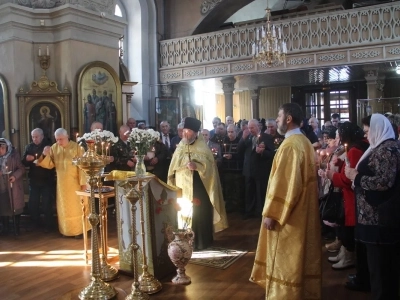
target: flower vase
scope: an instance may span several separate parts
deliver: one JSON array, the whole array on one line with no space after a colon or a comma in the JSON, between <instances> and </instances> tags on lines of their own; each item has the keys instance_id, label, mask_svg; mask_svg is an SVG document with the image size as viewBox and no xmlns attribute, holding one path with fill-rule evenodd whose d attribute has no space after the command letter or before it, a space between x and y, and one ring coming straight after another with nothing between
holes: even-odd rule
<instances>
[{"instance_id":1,"label":"flower vase","mask_svg":"<svg viewBox=\"0 0 400 300\"><path fill-rule=\"evenodd\" d=\"M146 173L146 167L144 161L144 159L145 155L136 155L136 159L137 161L135 167L135 172L137 177L142 178L140 177L145 177Z\"/></svg>"},{"instance_id":2,"label":"flower vase","mask_svg":"<svg viewBox=\"0 0 400 300\"><path fill-rule=\"evenodd\" d=\"M172 262L177 268L177 275L172 279L172 283L177 284L191 284L191 278L185 274L185 267L191 258L193 250L194 232L190 229L180 229L173 232L168 238L170 242L168 246L168 254Z\"/></svg>"}]
</instances>

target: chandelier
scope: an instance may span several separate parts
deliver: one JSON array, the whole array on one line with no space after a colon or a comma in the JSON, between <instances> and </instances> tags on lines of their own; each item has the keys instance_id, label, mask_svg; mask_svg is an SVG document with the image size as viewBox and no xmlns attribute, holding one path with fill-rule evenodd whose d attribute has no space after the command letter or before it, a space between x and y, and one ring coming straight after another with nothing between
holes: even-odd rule
<instances>
[{"instance_id":1,"label":"chandelier","mask_svg":"<svg viewBox=\"0 0 400 300\"><path fill-rule=\"evenodd\" d=\"M271 66L274 64L280 64L284 62L287 52L286 42L282 38L282 30L281 26L276 26L271 23L271 10L268 6L268 2L267 1L266 16L267 20L266 25L255 29L255 41L252 45L252 50L253 62L260 64L267 64L267 66Z\"/></svg>"}]
</instances>

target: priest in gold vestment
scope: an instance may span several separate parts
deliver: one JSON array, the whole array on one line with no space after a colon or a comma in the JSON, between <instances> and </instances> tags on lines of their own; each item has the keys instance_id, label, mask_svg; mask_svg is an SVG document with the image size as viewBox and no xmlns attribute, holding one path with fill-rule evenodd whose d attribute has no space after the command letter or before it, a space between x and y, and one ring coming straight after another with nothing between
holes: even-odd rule
<instances>
[{"instance_id":1,"label":"priest in gold vestment","mask_svg":"<svg viewBox=\"0 0 400 300\"><path fill-rule=\"evenodd\" d=\"M48 146L44 148L43 155L38 160L38 165L44 168L50 169L55 168L57 175L57 191L56 196L58 223L60 233L65 236L72 236L79 237L83 233L82 222L82 207L76 192L78 190L85 190L86 186L86 176L78 167L72 164L72 159L77 155L82 155L81 147L76 143L68 140L68 132L64 129L59 127L55 132L56 143L50 147Z\"/></svg>"},{"instance_id":2,"label":"priest in gold vestment","mask_svg":"<svg viewBox=\"0 0 400 300\"><path fill-rule=\"evenodd\" d=\"M277 121L279 134L285 135L285 139L278 149L274 159L268 185L266 199L263 211L263 217L255 259L250 281L254 282L266 289L265 299L272 300L280 300L321 299L321 252L320 229L317 188L317 180L313 147L306 136L302 134L299 128L303 117L301 107L294 103L283 104L279 111Z\"/></svg>"},{"instance_id":3,"label":"priest in gold vestment","mask_svg":"<svg viewBox=\"0 0 400 300\"><path fill-rule=\"evenodd\" d=\"M213 232L218 232L228 227L224 201L216 164L212 153L204 141L202 135L198 135L201 123L199 120L186 116L184 124L184 131L183 138L177 147L171 161L168 174L168 184L182 188L182 196L183 206L190 207L189 217L184 217L182 227L191 227L195 234L194 241L194 248L200 250L211 246L213 239Z\"/></svg>"}]
</instances>

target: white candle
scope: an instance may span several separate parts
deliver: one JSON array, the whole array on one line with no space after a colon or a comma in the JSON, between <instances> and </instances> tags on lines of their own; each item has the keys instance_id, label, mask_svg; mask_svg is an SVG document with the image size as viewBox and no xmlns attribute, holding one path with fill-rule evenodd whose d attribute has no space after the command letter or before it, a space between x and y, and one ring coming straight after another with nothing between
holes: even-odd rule
<instances>
[{"instance_id":1,"label":"white candle","mask_svg":"<svg viewBox=\"0 0 400 300\"><path fill-rule=\"evenodd\" d=\"M47 46L46 49L46 55L49 56L49 46Z\"/></svg>"},{"instance_id":2,"label":"white candle","mask_svg":"<svg viewBox=\"0 0 400 300\"><path fill-rule=\"evenodd\" d=\"M40 57L41 55L41 47L39 47L38 54Z\"/></svg>"}]
</instances>

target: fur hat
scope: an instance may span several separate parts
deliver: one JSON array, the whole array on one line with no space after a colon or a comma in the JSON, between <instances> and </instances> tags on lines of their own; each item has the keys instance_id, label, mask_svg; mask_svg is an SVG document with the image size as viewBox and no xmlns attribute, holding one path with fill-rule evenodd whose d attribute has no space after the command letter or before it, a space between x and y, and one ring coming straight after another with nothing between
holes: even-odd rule
<instances>
[{"instance_id":1,"label":"fur hat","mask_svg":"<svg viewBox=\"0 0 400 300\"><path fill-rule=\"evenodd\" d=\"M195 131L193 132L198 132L200 128L201 124L201 121L195 118L190 117L186 117L184 123L184 129L189 129Z\"/></svg>"}]
</instances>

